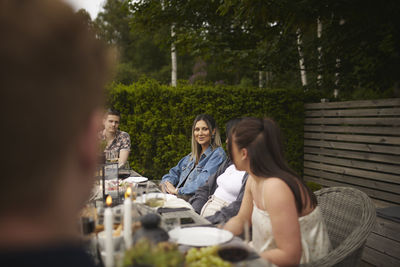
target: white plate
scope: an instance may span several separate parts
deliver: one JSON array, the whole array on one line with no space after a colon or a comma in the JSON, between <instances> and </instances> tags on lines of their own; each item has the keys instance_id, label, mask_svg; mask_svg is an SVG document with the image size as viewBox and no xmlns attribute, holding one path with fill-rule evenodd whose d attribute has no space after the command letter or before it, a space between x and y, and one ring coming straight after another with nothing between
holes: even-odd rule
<instances>
[{"instance_id":1,"label":"white plate","mask_svg":"<svg viewBox=\"0 0 400 267\"><path fill-rule=\"evenodd\" d=\"M123 182L135 183L139 183L148 181L148 178L139 176L137 177L129 177L123 180Z\"/></svg>"},{"instance_id":2,"label":"white plate","mask_svg":"<svg viewBox=\"0 0 400 267\"><path fill-rule=\"evenodd\" d=\"M140 203L144 203L143 199L157 198L163 198L165 194L165 198L167 201L171 199L175 199L177 198L176 196L171 194L155 193L148 193L150 194L145 194L136 198L135 202ZM144 198L143 197L144 195Z\"/></svg>"},{"instance_id":3,"label":"white plate","mask_svg":"<svg viewBox=\"0 0 400 267\"><path fill-rule=\"evenodd\" d=\"M187 228L177 228L169 231L169 235L171 239L175 240L179 244L191 246L196 246L200 247L207 246L211 246L224 243L231 240L233 238L233 234L231 232L217 228L211 227L189 227Z\"/></svg>"}]
</instances>

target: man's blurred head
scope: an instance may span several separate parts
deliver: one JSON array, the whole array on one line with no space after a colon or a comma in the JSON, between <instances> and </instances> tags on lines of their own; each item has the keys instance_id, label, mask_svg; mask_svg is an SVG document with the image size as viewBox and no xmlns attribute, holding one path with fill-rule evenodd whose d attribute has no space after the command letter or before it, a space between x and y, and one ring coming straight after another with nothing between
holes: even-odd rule
<instances>
[{"instance_id":1,"label":"man's blurred head","mask_svg":"<svg viewBox=\"0 0 400 267\"><path fill-rule=\"evenodd\" d=\"M83 177L94 169L93 158L96 148L91 139L96 127L96 118L102 119L96 115L102 106L104 97L103 88L107 80L112 57L108 50L88 29L79 16L75 15L71 8L59 1L53 0L0 0L0 111L2 115L1 132L2 147L0 159L1 164L0 175L0 214L16 209L34 210L51 202L52 193L66 183L68 177ZM65 187L66 194L74 188ZM82 187L86 186L86 181L82 181ZM73 197L84 198L79 195Z\"/></svg>"}]
</instances>

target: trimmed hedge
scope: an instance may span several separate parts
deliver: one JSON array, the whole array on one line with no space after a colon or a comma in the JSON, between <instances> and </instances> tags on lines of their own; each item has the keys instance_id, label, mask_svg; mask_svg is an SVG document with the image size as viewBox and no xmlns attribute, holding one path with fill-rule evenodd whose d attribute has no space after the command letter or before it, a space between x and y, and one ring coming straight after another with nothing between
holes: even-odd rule
<instances>
[{"instance_id":1,"label":"trimmed hedge","mask_svg":"<svg viewBox=\"0 0 400 267\"><path fill-rule=\"evenodd\" d=\"M222 141L225 141L225 123L230 119L243 116L270 117L277 121L281 128L284 137L286 158L293 169L302 176L303 168L303 132L304 102L317 102L321 97L320 93L314 92L304 92L300 90L241 88L230 86L180 85L176 88L159 84L153 80L143 80L128 86L119 84L110 85L107 105L121 111L121 121L120 128L130 134L132 143L129 161L133 169L152 179L159 179L185 155L190 152L191 126L195 116L201 113L208 113L215 118L220 129Z\"/></svg>"}]
</instances>

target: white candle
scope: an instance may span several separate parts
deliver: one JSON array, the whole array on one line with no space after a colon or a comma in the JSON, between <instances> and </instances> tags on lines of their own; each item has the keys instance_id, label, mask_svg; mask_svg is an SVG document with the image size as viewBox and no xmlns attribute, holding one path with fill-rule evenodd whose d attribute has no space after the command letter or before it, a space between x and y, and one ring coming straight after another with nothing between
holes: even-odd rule
<instances>
[{"instance_id":1,"label":"white candle","mask_svg":"<svg viewBox=\"0 0 400 267\"><path fill-rule=\"evenodd\" d=\"M126 249L130 248L132 243L132 234L131 230L132 220L132 213L131 215L132 207L131 193L131 189L129 186L128 188L125 195L124 206L124 232L123 230L125 245Z\"/></svg>"},{"instance_id":2,"label":"white candle","mask_svg":"<svg viewBox=\"0 0 400 267\"><path fill-rule=\"evenodd\" d=\"M114 265L114 261L113 250L114 249L113 244L113 218L112 209L110 208L111 204L111 200L112 201L110 196L108 196L106 202L108 206L105 210L104 215L105 238L105 250L106 254L105 261L105 266L107 267L111 267Z\"/></svg>"}]
</instances>

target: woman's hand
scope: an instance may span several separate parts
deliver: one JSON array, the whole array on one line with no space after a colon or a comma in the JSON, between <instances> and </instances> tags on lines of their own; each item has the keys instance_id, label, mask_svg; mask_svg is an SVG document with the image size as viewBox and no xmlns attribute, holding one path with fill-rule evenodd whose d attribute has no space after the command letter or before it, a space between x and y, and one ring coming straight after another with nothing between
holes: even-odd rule
<instances>
[{"instance_id":1,"label":"woman's hand","mask_svg":"<svg viewBox=\"0 0 400 267\"><path fill-rule=\"evenodd\" d=\"M160 183L159 185L160 189L163 193L167 193L166 188L166 187L165 183Z\"/></svg>"},{"instance_id":2,"label":"woman's hand","mask_svg":"<svg viewBox=\"0 0 400 267\"><path fill-rule=\"evenodd\" d=\"M168 181L166 181L166 182L161 185L163 185L162 188L163 192L166 192L167 193L176 195L178 190Z\"/></svg>"}]
</instances>

